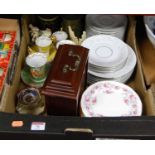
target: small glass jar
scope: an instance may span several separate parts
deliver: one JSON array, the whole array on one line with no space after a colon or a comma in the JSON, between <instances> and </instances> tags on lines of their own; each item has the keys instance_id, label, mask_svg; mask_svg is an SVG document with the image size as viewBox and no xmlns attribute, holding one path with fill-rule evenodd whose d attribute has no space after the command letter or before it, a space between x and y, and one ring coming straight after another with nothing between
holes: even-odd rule
<instances>
[{"instance_id":1,"label":"small glass jar","mask_svg":"<svg viewBox=\"0 0 155 155\"><path fill-rule=\"evenodd\" d=\"M39 90L35 88L26 88L22 90L17 94L17 102L16 111L21 114L31 114L38 115L42 114L45 110L45 104L41 95L40 94Z\"/></svg>"}]
</instances>

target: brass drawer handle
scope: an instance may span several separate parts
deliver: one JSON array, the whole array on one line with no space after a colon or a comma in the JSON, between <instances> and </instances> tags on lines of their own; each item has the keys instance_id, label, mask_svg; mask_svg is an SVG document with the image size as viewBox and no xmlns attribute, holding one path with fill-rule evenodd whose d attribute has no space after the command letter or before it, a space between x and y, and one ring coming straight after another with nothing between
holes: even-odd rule
<instances>
[{"instance_id":1,"label":"brass drawer handle","mask_svg":"<svg viewBox=\"0 0 155 155\"><path fill-rule=\"evenodd\" d=\"M76 60L73 67L68 65L69 64L65 64L63 68L63 73L67 73L69 71L77 71L79 67L81 62L81 58L78 54L74 54L72 50L68 52L68 56L73 57L74 58L75 56Z\"/></svg>"},{"instance_id":2,"label":"brass drawer handle","mask_svg":"<svg viewBox=\"0 0 155 155\"><path fill-rule=\"evenodd\" d=\"M67 132L80 132L93 134L93 130L92 130L88 128L67 128L63 131L66 133Z\"/></svg>"},{"instance_id":3,"label":"brass drawer handle","mask_svg":"<svg viewBox=\"0 0 155 155\"><path fill-rule=\"evenodd\" d=\"M64 133L67 139L69 139L73 140L77 139L82 140L80 139L89 140L95 139L93 137L93 130L92 130L88 128L66 128L64 131Z\"/></svg>"}]
</instances>

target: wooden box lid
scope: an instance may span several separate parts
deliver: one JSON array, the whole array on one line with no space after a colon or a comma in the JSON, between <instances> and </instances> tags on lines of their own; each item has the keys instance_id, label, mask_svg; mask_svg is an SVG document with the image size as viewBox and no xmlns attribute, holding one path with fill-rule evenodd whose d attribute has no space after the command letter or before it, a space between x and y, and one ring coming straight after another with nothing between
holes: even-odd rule
<instances>
[{"instance_id":1,"label":"wooden box lid","mask_svg":"<svg viewBox=\"0 0 155 155\"><path fill-rule=\"evenodd\" d=\"M67 94L66 95L76 96L81 85L83 75L86 69L87 64L88 60L88 49L81 46L75 45L61 45L58 50L56 56L54 60L53 65L49 73L49 75L46 81L42 90L42 94L50 96L56 93L58 93L63 95Z\"/></svg>"}]
</instances>

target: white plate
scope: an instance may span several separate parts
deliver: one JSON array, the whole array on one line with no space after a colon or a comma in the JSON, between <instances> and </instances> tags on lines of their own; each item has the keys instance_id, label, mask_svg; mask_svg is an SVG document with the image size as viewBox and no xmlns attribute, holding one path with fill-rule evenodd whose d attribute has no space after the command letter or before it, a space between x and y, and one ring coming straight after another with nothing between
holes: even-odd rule
<instances>
[{"instance_id":1,"label":"white plate","mask_svg":"<svg viewBox=\"0 0 155 155\"><path fill-rule=\"evenodd\" d=\"M110 32L104 31L97 31L93 29L87 28L86 29L86 37L88 38L92 36L102 34L106 35L110 35L118 38L122 40L124 40L125 30L127 28L121 29L119 30L121 31L114 31L116 32L112 31L108 31Z\"/></svg>"},{"instance_id":2,"label":"white plate","mask_svg":"<svg viewBox=\"0 0 155 155\"><path fill-rule=\"evenodd\" d=\"M87 26L86 29L86 31L89 31L95 33L100 33L104 32L102 33L112 34L116 34L118 32L114 29L115 30L111 29L108 29L110 30L103 29L99 30L91 27L89 26Z\"/></svg>"},{"instance_id":3,"label":"white plate","mask_svg":"<svg viewBox=\"0 0 155 155\"><path fill-rule=\"evenodd\" d=\"M115 37L107 35L97 35L86 39L81 45L89 49L89 63L95 65L95 66L108 67L115 67L125 64L123 63L127 60L128 54L128 48L127 48L125 43L119 39Z\"/></svg>"},{"instance_id":4,"label":"white plate","mask_svg":"<svg viewBox=\"0 0 155 155\"><path fill-rule=\"evenodd\" d=\"M106 73L98 73L91 70L88 70L88 73L98 77L105 78L115 78L113 79L119 78L125 75L130 73L130 72L134 70L136 63L136 56L132 48L127 45L126 46L128 47L129 55L127 60L126 63L123 68L117 71L110 73L112 72Z\"/></svg>"},{"instance_id":5,"label":"white plate","mask_svg":"<svg viewBox=\"0 0 155 155\"><path fill-rule=\"evenodd\" d=\"M94 76L95 75L88 74L87 80L88 84L93 84L100 81L107 80L105 81L109 80L123 83L127 82L127 79L128 81L131 76L134 70L130 70L132 71L127 74L121 77L115 78L102 78Z\"/></svg>"},{"instance_id":6,"label":"white plate","mask_svg":"<svg viewBox=\"0 0 155 155\"><path fill-rule=\"evenodd\" d=\"M114 36L122 40L124 40L124 36L127 24L127 17L123 15L105 15L99 14L96 14L92 15L87 15L86 18L86 32L87 38L92 36L95 35L101 34L110 35Z\"/></svg>"},{"instance_id":7,"label":"white plate","mask_svg":"<svg viewBox=\"0 0 155 155\"><path fill-rule=\"evenodd\" d=\"M114 67L110 67L106 68L107 67L101 67L89 64L88 65L88 69L95 72L100 73L105 73L114 72L119 70L123 68L123 66L127 63L125 62L123 63L118 66Z\"/></svg>"},{"instance_id":8,"label":"white plate","mask_svg":"<svg viewBox=\"0 0 155 155\"><path fill-rule=\"evenodd\" d=\"M139 97L135 91L131 88L128 86L121 83L116 82L112 81L102 81L94 84L87 88L85 92L83 94L81 100L81 109L84 117L112 117L131 116L141 116L142 114L142 103Z\"/></svg>"},{"instance_id":9,"label":"white plate","mask_svg":"<svg viewBox=\"0 0 155 155\"><path fill-rule=\"evenodd\" d=\"M117 26L119 28L127 24L127 17L123 15L111 15L95 14L90 14L86 16L86 25L90 26L91 27L99 29L99 28L104 29L102 28L110 29L115 28L116 30Z\"/></svg>"}]
</instances>

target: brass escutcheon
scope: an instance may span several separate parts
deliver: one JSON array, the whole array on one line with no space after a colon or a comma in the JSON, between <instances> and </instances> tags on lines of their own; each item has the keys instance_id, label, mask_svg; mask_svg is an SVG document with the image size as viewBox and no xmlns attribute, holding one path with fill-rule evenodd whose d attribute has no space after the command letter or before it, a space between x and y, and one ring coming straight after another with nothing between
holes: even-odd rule
<instances>
[{"instance_id":1,"label":"brass escutcheon","mask_svg":"<svg viewBox=\"0 0 155 155\"><path fill-rule=\"evenodd\" d=\"M74 67L71 66L67 64L64 65L63 69L63 73L67 73L69 71L77 71L81 62L81 58L78 54L74 54L72 50L71 49L68 53L68 56L73 57L73 58L76 57L76 60L74 64Z\"/></svg>"}]
</instances>

